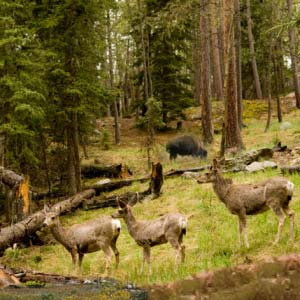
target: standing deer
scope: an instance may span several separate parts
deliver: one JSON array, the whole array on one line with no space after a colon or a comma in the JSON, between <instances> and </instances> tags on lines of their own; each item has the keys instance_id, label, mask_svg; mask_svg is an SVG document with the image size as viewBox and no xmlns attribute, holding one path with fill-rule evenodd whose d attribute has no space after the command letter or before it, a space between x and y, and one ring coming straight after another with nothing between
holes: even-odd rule
<instances>
[{"instance_id":1,"label":"standing deer","mask_svg":"<svg viewBox=\"0 0 300 300\"><path fill-rule=\"evenodd\" d=\"M152 274L150 258L151 247L169 242L176 251L175 262L176 268L178 264L178 257L181 256L181 262L184 262L185 258L185 247L182 243L183 236L186 232L187 222L187 217L179 213L170 213L162 216L157 219L148 221L144 220L136 220L132 212L131 207L122 201L118 201L119 208L116 212L112 214L112 218L123 218L127 226L129 233L139 246L143 247L143 256L141 272L143 272L145 260L148 265L148 271Z\"/></svg>"},{"instance_id":2,"label":"standing deer","mask_svg":"<svg viewBox=\"0 0 300 300\"><path fill-rule=\"evenodd\" d=\"M237 215L239 219L239 243L241 243L241 234L244 233L244 242L246 247L249 248L248 238L247 234L246 217L248 215L253 215L261 213L271 208L279 221L277 234L274 243L278 243L284 223L286 214L290 219L290 239L293 240L294 228L294 212L289 207L289 203L292 198L294 186L294 184L285 178L281 177L277 177L271 178L262 182L251 184L234 184L232 180L233 179L223 178L219 164L216 159L214 159L210 171L203 176L198 178L197 182L200 183L212 182L214 191L218 197L226 206L231 213Z\"/></svg>"},{"instance_id":3,"label":"standing deer","mask_svg":"<svg viewBox=\"0 0 300 300\"><path fill-rule=\"evenodd\" d=\"M72 257L73 266L75 267L78 254L78 262L80 270L81 271L82 262L84 254L94 252L99 250L103 250L106 256L105 275L109 272L111 261L112 251L114 252L116 261L116 269L119 264L119 252L116 246L117 239L118 239L121 227L120 221L112 218L109 216L105 216L90 220L80 224L76 224L70 227L66 228L61 225L59 218L59 210L51 211L49 207L45 205L44 210L45 216L44 225L49 227L55 239L65 247Z\"/></svg>"}]
</instances>

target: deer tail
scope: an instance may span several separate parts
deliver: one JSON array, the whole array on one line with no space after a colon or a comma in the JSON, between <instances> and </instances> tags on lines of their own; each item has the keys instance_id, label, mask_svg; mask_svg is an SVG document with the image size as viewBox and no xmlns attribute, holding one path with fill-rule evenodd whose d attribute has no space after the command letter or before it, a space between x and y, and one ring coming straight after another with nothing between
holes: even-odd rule
<instances>
[{"instance_id":1,"label":"deer tail","mask_svg":"<svg viewBox=\"0 0 300 300\"><path fill-rule=\"evenodd\" d=\"M119 233L121 229L121 224L120 220L116 219L112 219L112 224L113 232L115 233Z\"/></svg>"},{"instance_id":2,"label":"deer tail","mask_svg":"<svg viewBox=\"0 0 300 300\"><path fill-rule=\"evenodd\" d=\"M185 235L186 234L186 230L188 221L188 218L184 216L182 216L179 221L179 225L183 234Z\"/></svg>"}]
</instances>

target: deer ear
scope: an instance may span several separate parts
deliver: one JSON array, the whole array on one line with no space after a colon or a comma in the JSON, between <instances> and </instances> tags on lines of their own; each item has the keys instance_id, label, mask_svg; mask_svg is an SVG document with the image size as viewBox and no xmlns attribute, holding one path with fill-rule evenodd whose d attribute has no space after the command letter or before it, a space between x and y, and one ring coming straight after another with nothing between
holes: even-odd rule
<instances>
[{"instance_id":1,"label":"deer ear","mask_svg":"<svg viewBox=\"0 0 300 300\"><path fill-rule=\"evenodd\" d=\"M50 207L46 204L44 204L44 213L49 213L51 211Z\"/></svg>"},{"instance_id":2,"label":"deer ear","mask_svg":"<svg viewBox=\"0 0 300 300\"><path fill-rule=\"evenodd\" d=\"M54 211L57 215L61 215L60 214L62 210L60 206L56 206L54 209Z\"/></svg>"},{"instance_id":3,"label":"deer ear","mask_svg":"<svg viewBox=\"0 0 300 300\"><path fill-rule=\"evenodd\" d=\"M119 206L123 209L126 208L127 204L124 202L120 200L118 200L118 202Z\"/></svg>"}]
</instances>

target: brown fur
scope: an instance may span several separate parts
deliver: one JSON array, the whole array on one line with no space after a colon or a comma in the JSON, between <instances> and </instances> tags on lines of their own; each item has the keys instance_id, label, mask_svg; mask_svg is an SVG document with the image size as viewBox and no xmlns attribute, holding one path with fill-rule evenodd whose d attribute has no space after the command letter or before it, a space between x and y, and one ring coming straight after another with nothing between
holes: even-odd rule
<instances>
[{"instance_id":1,"label":"brown fur","mask_svg":"<svg viewBox=\"0 0 300 300\"><path fill-rule=\"evenodd\" d=\"M237 215L239 219L239 240L242 232L244 232L244 239L246 247L249 247L246 229L246 215L253 215L261 213L271 208L279 220L277 236L276 235L275 244L279 241L286 214L290 219L290 238L293 239L294 225L294 212L289 207L289 203L292 198L293 190L293 184L288 180L286 178L280 177L271 178L262 182L251 184L234 184L232 180L223 177L218 163L215 159L209 173L206 174L198 179L198 183L211 182L213 183L213 189L218 197L226 206L231 213Z\"/></svg>"},{"instance_id":2,"label":"brown fur","mask_svg":"<svg viewBox=\"0 0 300 300\"><path fill-rule=\"evenodd\" d=\"M120 201L119 204L119 209L111 216L115 218L122 218L125 220L129 233L139 246L143 248L143 253L142 272L143 270L145 261L147 261L149 267L149 271L151 272L150 255L150 251L151 247L169 242L176 251L176 266L179 255L181 256L181 261L184 262L185 256L185 248L182 244L182 239L186 229L187 222L187 218L183 215L179 213L170 213L162 216L154 220L147 221L145 220L136 220L133 214L130 206Z\"/></svg>"},{"instance_id":3,"label":"brown fur","mask_svg":"<svg viewBox=\"0 0 300 300\"><path fill-rule=\"evenodd\" d=\"M100 250L104 251L106 258L106 263L105 272L108 273L111 261L112 251L114 252L116 260L116 268L118 267L119 261L119 252L115 245L120 232L120 227L114 225L115 220L108 216L101 217L96 219L90 220L80 224L76 224L70 227L66 228L61 225L58 212L53 212L47 207L45 207L45 218L44 225L49 226L54 238L65 247L67 251L71 254L74 267L76 264L78 254L78 263L81 270L81 267L84 254L94 252Z\"/></svg>"}]
</instances>

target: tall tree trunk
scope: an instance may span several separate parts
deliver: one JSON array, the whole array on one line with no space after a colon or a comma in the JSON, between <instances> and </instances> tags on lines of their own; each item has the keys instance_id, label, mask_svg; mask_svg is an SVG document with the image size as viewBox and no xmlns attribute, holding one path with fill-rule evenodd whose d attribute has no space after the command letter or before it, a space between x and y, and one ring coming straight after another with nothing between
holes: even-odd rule
<instances>
[{"instance_id":1,"label":"tall tree trunk","mask_svg":"<svg viewBox=\"0 0 300 300\"><path fill-rule=\"evenodd\" d=\"M298 60L296 55L295 36L295 31L293 26L289 26L289 43L291 60L292 66L293 77L294 91L295 89L296 107L300 109L300 91L298 73ZM293 13L292 10L293 0L287 0L288 12L288 18L290 21L293 17Z\"/></svg>"},{"instance_id":2,"label":"tall tree trunk","mask_svg":"<svg viewBox=\"0 0 300 300\"><path fill-rule=\"evenodd\" d=\"M75 194L81 190L81 175L80 166L78 128L78 114L76 109L80 104L80 100L77 96L69 95L66 100L64 104L66 108L71 110L68 113L69 120L67 125L66 134L68 154L68 189L70 194ZM74 52L74 44L73 35L70 33L66 42L65 51L65 69L67 73L69 73L70 78L69 81L69 86L73 88L76 76L76 64L77 58ZM66 21L66 28L70 28L72 32L74 29L73 24L76 17L76 8L71 4Z\"/></svg>"},{"instance_id":3,"label":"tall tree trunk","mask_svg":"<svg viewBox=\"0 0 300 300\"><path fill-rule=\"evenodd\" d=\"M208 0L200 0L200 2L202 9L200 17L201 35L201 85L200 96L202 116L202 126L204 142L207 143L212 143L213 139L213 132L211 114L211 85L210 50L210 41L209 18L208 20L209 11Z\"/></svg>"},{"instance_id":4,"label":"tall tree trunk","mask_svg":"<svg viewBox=\"0 0 300 300\"><path fill-rule=\"evenodd\" d=\"M267 72L266 77L267 81L266 83L267 87L268 103L268 110L266 126L264 132L267 132L270 126L272 111L272 69L272 60L273 54L272 39L270 42L270 49L268 57ZM273 38L273 36L270 37Z\"/></svg>"},{"instance_id":5,"label":"tall tree trunk","mask_svg":"<svg viewBox=\"0 0 300 300\"><path fill-rule=\"evenodd\" d=\"M256 57L255 48L254 43L255 45L254 37L252 31L252 22L251 13L250 0L246 0L247 21L248 33L249 45L251 57L253 75L256 93L257 98L260 99L262 98L261 86L257 67Z\"/></svg>"},{"instance_id":6,"label":"tall tree trunk","mask_svg":"<svg viewBox=\"0 0 300 300\"><path fill-rule=\"evenodd\" d=\"M237 101L238 119L238 123L241 130L243 125L242 114L242 72L241 51L241 25L240 4L240 0L235 0L235 5L236 25L236 63L237 83Z\"/></svg>"},{"instance_id":7,"label":"tall tree trunk","mask_svg":"<svg viewBox=\"0 0 300 300\"><path fill-rule=\"evenodd\" d=\"M213 74L215 90L217 99L220 100L224 100L223 86L223 82L221 64L220 51L218 35L218 29L220 21L220 17L218 16L217 7L217 3L212 3L211 6L211 16L210 20L211 20L210 26L211 30L211 47L213 63Z\"/></svg>"},{"instance_id":8,"label":"tall tree trunk","mask_svg":"<svg viewBox=\"0 0 300 300\"><path fill-rule=\"evenodd\" d=\"M218 2L218 11L220 18L220 23L218 27L218 43L220 56L221 68L223 83L223 87L224 89L225 81L225 72L226 74L225 67L225 58L226 54L225 43L225 25L224 6L224 0L217 0ZM224 96L224 91L223 94Z\"/></svg>"},{"instance_id":9,"label":"tall tree trunk","mask_svg":"<svg viewBox=\"0 0 300 300\"><path fill-rule=\"evenodd\" d=\"M73 146L74 150L74 163L75 173L76 187L76 191L77 193L81 191L81 170L80 163L79 146L79 142L78 123L78 116L77 112L76 112L72 114L72 118L71 118L73 130L72 141Z\"/></svg>"},{"instance_id":10,"label":"tall tree trunk","mask_svg":"<svg viewBox=\"0 0 300 300\"><path fill-rule=\"evenodd\" d=\"M110 13L108 9L107 14L107 34L108 54L109 65L110 83L110 87L112 91L115 87L114 86L114 81L113 62L112 41L111 34L112 36L111 27ZM117 101L116 97L113 102L113 113L114 117L115 137L115 142L116 144L120 144L120 131L119 118L119 114L117 102Z\"/></svg>"},{"instance_id":11,"label":"tall tree trunk","mask_svg":"<svg viewBox=\"0 0 300 300\"><path fill-rule=\"evenodd\" d=\"M200 35L199 33L200 29L199 20L200 20L199 13L199 9L194 9L193 12L193 29L192 50L192 59L193 69L194 91L194 97L196 101L197 104L201 105L200 100L200 89L201 73L200 52Z\"/></svg>"},{"instance_id":12,"label":"tall tree trunk","mask_svg":"<svg viewBox=\"0 0 300 300\"><path fill-rule=\"evenodd\" d=\"M137 0L137 4L138 10L140 16L139 25L142 50L143 67L144 85L144 97L145 103L149 97L149 84L148 79L147 62L146 43L144 35L144 23L143 18L144 18L141 6L140 0Z\"/></svg>"},{"instance_id":13,"label":"tall tree trunk","mask_svg":"<svg viewBox=\"0 0 300 300\"><path fill-rule=\"evenodd\" d=\"M238 124L237 105L237 93L236 70L236 62L234 32L234 0L224 0L225 26L225 48L226 52L225 61L225 74L226 84L225 89L226 93L225 104L225 149L229 149L232 148L238 151L242 149L243 147L242 139L240 129Z\"/></svg>"},{"instance_id":14,"label":"tall tree trunk","mask_svg":"<svg viewBox=\"0 0 300 300\"><path fill-rule=\"evenodd\" d=\"M280 98L279 85L278 75L279 71L278 64L277 65L276 60L273 56L274 75L274 79L276 95L277 112L277 116L278 122L282 122L282 114Z\"/></svg>"},{"instance_id":15,"label":"tall tree trunk","mask_svg":"<svg viewBox=\"0 0 300 300\"><path fill-rule=\"evenodd\" d=\"M68 182L68 193L69 195L73 195L76 194L76 187L75 168L75 162L74 164L75 159L75 155L73 145L73 137L72 139L73 133L72 128L69 126L68 125L67 132L67 139L68 159L68 170L67 174Z\"/></svg>"}]
</instances>

